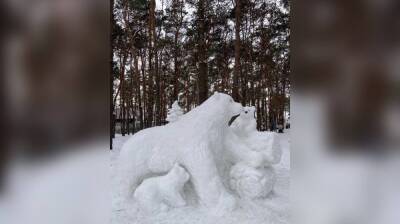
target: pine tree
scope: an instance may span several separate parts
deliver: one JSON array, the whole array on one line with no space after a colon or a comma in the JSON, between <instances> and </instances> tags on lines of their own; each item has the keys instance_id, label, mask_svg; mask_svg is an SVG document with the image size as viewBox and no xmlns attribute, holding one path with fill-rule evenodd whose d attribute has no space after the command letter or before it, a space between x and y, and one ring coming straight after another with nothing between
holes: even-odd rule
<instances>
[{"instance_id":1,"label":"pine tree","mask_svg":"<svg viewBox=\"0 0 400 224\"><path fill-rule=\"evenodd\" d=\"M172 105L168 112L166 120L170 123L177 121L180 117L181 116L184 114L183 110L179 105L178 101L175 101Z\"/></svg>"},{"instance_id":2,"label":"pine tree","mask_svg":"<svg viewBox=\"0 0 400 224\"><path fill-rule=\"evenodd\" d=\"M281 124L285 114L289 114L290 109L289 104L290 89L289 14L290 8L288 0L282 0L282 5L278 6L275 1L211 0L173 0L169 1L141 0L115 0L114 9L112 55L113 61L111 83L113 89L111 110L118 117L111 125L111 139L115 123L120 123L123 132L129 134L128 123L137 122L132 131L137 131L173 120L170 115L175 108L168 108L177 99L183 108L188 111L206 100L210 92L218 91L229 94L244 105L252 105L257 107L257 122L259 130L275 129L277 123ZM109 119L113 120L112 114Z\"/></svg>"}]
</instances>

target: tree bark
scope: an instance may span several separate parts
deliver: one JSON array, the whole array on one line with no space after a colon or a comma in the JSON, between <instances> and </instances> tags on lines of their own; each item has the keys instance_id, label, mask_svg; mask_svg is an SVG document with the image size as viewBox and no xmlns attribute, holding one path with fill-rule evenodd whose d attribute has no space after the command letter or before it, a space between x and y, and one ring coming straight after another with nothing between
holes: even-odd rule
<instances>
[{"instance_id":1,"label":"tree bark","mask_svg":"<svg viewBox=\"0 0 400 224\"><path fill-rule=\"evenodd\" d=\"M155 70L155 86L156 84L155 93L155 111L154 115L155 125L157 126L161 125L161 101L162 93L160 88L161 88L160 84L161 80L159 68L159 60L158 45L157 38L158 40L158 35L156 32L156 23L155 10L156 4L155 0L151 0L154 1L153 18L152 31L153 35L153 48L155 60L154 63L155 67L154 72ZM162 32L160 28L159 33Z\"/></svg>"},{"instance_id":2,"label":"tree bark","mask_svg":"<svg viewBox=\"0 0 400 224\"><path fill-rule=\"evenodd\" d=\"M125 81L125 66L127 58L126 53L125 49L121 56L122 58L120 66L120 106L119 104L120 110L120 114L123 116L120 116L121 124L121 132L122 136L125 136L125 94L125 85L124 87Z\"/></svg>"},{"instance_id":3,"label":"tree bark","mask_svg":"<svg viewBox=\"0 0 400 224\"><path fill-rule=\"evenodd\" d=\"M153 126L153 117L154 97L154 83L155 69L153 65L153 59L155 54L154 50L154 46L155 32L154 33L155 27L155 10L156 4L155 0L150 0L149 11L148 32L149 40L149 44L148 48L149 52L148 58L149 68L148 92L147 116L147 122L146 127L150 127Z\"/></svg>"},{"instance_id":4,"label":"tree bark","mask_svg":"<svg viewBox=\"0 0 400 224\"><path fill-rule=\"evenodd\" d=\"M241 73L240 56L241 45L240 38L240 27L241 9L240 0L235 0L236 4L235 5L235 43L234 47L235 53L235 59L234 72L233 79L232 96L236 102L240 102L239 87L239 81Z\"/></svg>"},{"instance_id":5,"label":"tree bark","mask_svg":"<svg viewBox=\"0 0 400 224\"><path fill-rule=\"evenodd\" d=\"M139 66L138 62L139 60L139 56L136 50L133 55L134 55L134 65L136 81L137 86L136 89L136 94L137 102L139 113L139 118L140 130L143 129L143 109L142 104L141 87L140 89L141 84L140 77Z\"/></svg>"},{"instance_id":6,"label":"tree bark","mask_svg":"<svg viewBox=\"0 0 400 224\"><path fill-rule=\"evenodd\" d=\"M144 122L143 124L143 128L146 128L148 123L147 120L148 116L147 115L147 100L148 96L147 91L148 87L147 86L146 69L146 51L144 50L142 50L140 55L141 63L142 84L143 90L142 104L143 110L143 118Z\"/></svg>"},{"instance_id":7,"label":"tree bark","mask_svg":"<svg viewBox=\"0 0 400 224\"><path fill-rule=\"evenodd\" d=\"M199 27L198 31L199 41L198 47L199 61L199 67L198 88L199 92L198 99L198 104L200 104L205 101L208 97L208 71L207 58L208 60L207 53L205 35L206 31L205 16L205 1L203 0L199 0L198 5Z\"/></svg>"},{"instance_id":8,"label":"tree bark","mask_svg":"<svg viewBox=\"0 0 400 224\"><path fill-rule=\"evenodd\" d=\"M114 7L114 0L110 0L110 12L109 10L110 16L110 32L109 37L111 42L110 45L109 56L110 64L110 68L109 73L110 71L109 84L110 92L109 97L110 97L109 101L110 107L110 124L109 122L110 128L110 151L113 147L113 139L115 136L115 128L114 111L114 107L113 98L114 88L113 84L114 80L113 69L113 44L114 42L112 38L114 23L115 23L113 11Z\"/></svg>"}]
</instances>

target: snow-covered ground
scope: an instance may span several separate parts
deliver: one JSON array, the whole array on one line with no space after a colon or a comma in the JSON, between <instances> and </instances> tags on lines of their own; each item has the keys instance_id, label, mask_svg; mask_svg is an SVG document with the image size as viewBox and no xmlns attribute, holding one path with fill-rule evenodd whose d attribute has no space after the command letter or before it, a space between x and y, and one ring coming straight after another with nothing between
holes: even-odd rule
<instances>
[{"instance_id":1,"label":"snow-covered ground","mask_svg":"<svg viewBox=\"0 0 400 224\"><path fill-rule=\"evenodd\" d=\"M175 208L165 213L161 213L154 215L148 215L141 210L134 201L127 209L120 209L113 205L112 216L112 224L191 224L231 224L235 223L246 224L289 223L289 215L290 203L289 199L290 181L290 132L287 129L285 134L277 134L282 147L282 158L280 163L274 166L276 171L277 181L273 191L265 198L251 201L239 200L239 207L231 213L218 217L213 215L211 211L198 207L189 206L181 208ZM112 178L116 177L114 168L121 148L124 142L132 136L125 136L117 135L114 141L114 150L111 151L111 174ZM117 189L116 181L113 181L113 185L111 189ZM113 196L115 200L116 195Z\"/></svg>"},{"instance_id":2,"label":"snow-covered ground","mask_svg":"<svg viewBox=\"0 0 400 224\"><path fill-rule=\"evenodd\" d=\"M33 160L23 160L19 158L11 161L6 175L4 191L0 192L0 223L25 224L25 223L34 224L102 224L109 223L110 211L109 182L109 156L107 146L104 142L94 142L66 148L62 153L44 158Z\"/></svg>"}]
</instances>

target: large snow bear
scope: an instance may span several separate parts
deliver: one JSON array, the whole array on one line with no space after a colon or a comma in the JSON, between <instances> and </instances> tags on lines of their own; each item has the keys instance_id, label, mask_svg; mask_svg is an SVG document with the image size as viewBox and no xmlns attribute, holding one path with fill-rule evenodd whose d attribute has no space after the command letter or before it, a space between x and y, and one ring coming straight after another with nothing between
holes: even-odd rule
<instances>
[{"instance_id":1,"label":"large snow bear","mask_svg":"<svg viewBox=\"0 0 400 224\"><path fill-rule=\"evenodd\" d=\"M143 181L139 186L134 193L134 198L139 202L142 207L148 211L153 212L167 211L171 207L181 207L186 205L186 201L184 199L181 194L184 184L188 181L190 177L188 173L182 167L177 164L175 164L173 168L166 175L162 176L149 178Z\"/></svg>"},{"instance_id":2,"label":"large snow bear","mask_svg":"<svg viewBox=\"0 0 400 224\"><path fill-rule=\"evenodd\" d=\"M167 172L172 168L175 163L181 164L189 173L200 203L205 206L225 211L234 209L235 203L235 198L227 192L223 184L218 164L222 164L224 138L228 129L228 124L231 117L240 113L243 109L241 104L234 102L232 98L228 95L220 93L215 93L200 105L181 117L178 121L163 126L145 129L132 136L124 145L121 150L118 164L119 168L119 181L120 191L126 199L131 196L133 192L143 179L152 175Z\"/></svg>"}]
</instances>

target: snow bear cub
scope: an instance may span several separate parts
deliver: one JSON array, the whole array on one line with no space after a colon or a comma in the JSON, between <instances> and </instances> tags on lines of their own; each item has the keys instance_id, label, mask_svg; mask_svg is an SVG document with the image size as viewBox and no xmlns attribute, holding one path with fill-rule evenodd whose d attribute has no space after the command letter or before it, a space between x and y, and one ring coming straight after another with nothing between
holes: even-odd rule
<instances>
[{"instance_id":1,"label":"snow bear cub","mask_svg":"<svg viewBox=\"0 0 400 224\"><path fill-rule=\"evenodd\" d=\"M249 107L244 107L244 108L243 112L241 112L239 117L237 117L235 121L232 123L231 128L235 133L237 135L240 137L247 137L253 133L257 132L257 125L255 117L255 108L256 107L253 106Z\"/></svg>"},{"instance_id":2,"label":"snow bear cub","mask_svg":"<svg viewBox=\"0 0 400 224\"><path fill-rule=\"evenodd\" d=\"M233 156L233 163L243 162L252 167L255 168L279 163L282 154L278 138L274 132L261 132L257 131L257 122L255 116L255 106L244 107L244 109L236 119L232 123L230 127L231 132L227 136L225 140L225 146Z\"/></svg>"},{"instance_id":3,"label":"snow bear cub","mask_svg":"<svg viewBox=\"0 0 400 224\"><path fill-rule=\"evenodd\" d=\"M173 167L166 175L162 176L149 178L143 181L141 185L137 188L134 194L134 198L138 201L141 207L148 211L152 212L167 211L171 207L182 207L186 205L186 202L182 196L181 192L185 183L189 180L190 176L183 167L176 163L175 163Z\"/></svg>"}]
</instances>

